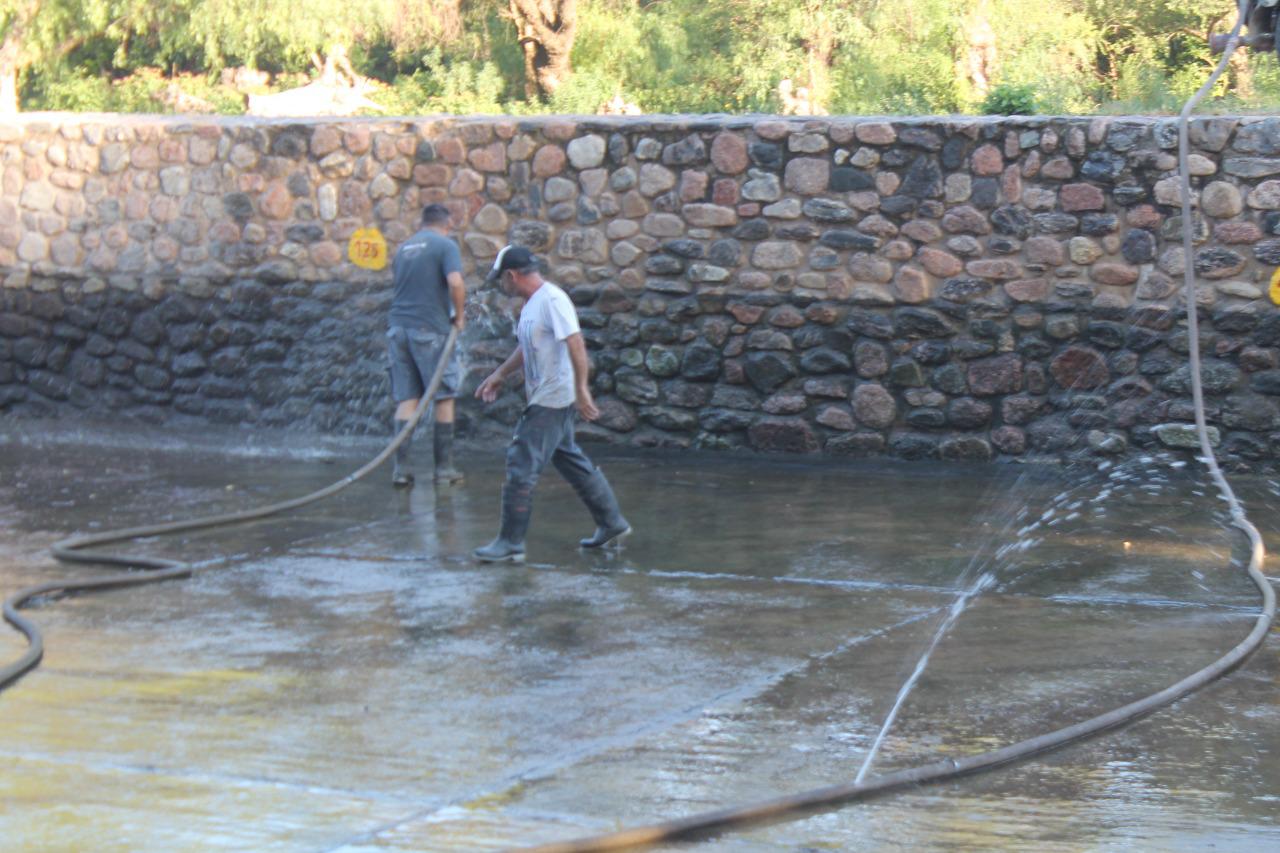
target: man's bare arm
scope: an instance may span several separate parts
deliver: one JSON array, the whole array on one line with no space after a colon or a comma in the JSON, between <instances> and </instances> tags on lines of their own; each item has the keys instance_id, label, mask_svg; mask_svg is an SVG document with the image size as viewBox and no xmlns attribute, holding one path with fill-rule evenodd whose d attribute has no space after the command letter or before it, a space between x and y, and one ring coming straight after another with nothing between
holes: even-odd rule
<instances>
[{"instance_id":1,"label":"man's bare arm","mask_svg":"<svg viewBox=\"0 0 1280 853\"><path fill-rule=\"evenodd\" d=\"M596 419L600 414L591 394L589 384L589 361L584 341L580 332L566 337L565 342L568 347L574 373L575 385L575 403L579 412L585 420L591 421Z\"/></svg>"}]
</instances>

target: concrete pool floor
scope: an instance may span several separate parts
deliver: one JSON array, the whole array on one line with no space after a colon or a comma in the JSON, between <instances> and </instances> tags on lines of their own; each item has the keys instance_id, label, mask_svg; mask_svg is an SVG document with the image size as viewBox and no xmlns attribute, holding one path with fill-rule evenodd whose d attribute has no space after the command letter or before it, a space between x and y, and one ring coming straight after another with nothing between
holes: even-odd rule
<instances>
[{"instance_id":1,"label":"concrete pool floor","mask_svg":"<svg viewBox=\"0 0 1280 853\"><path fill-rule=\"evenodd\" d=\"M1206 664L1245 636L1256 613L1256 592L1230 557L1243 547L1214 514L1220 503L1186 471L1121 484L1049 468L834 462L588 450L606 469L637 532L621 554L581 554L574 545L591 521L553 470L538 487L527 566L479 566L467 555L495 533L502 446L486 443L465 452L466 486L395 491L382 470L328 501L264 521L117 548L215 562L191 580L47 601L26 611L45 632L44 664L0 696L0 837L6 850L472 851L562 840L852 780L903 684L966 578L991 570L999 583L973 601L938 648L886 740L872 773L992 748L1088 717L1156 690ZM1131 726L1013 767L701 841L696 850L1252 850L1280 848L1280 648L1274 631L1266 646L1227 678ZM47 547L67 534L247 508L302 494L340 478L380 450L378 441L119 428L84 430L47 421L0 423L0 592L96 569L55 563ZM1280 550L1277 485L1261 475L1234 481L1272 549ZM0 660L16 658L24 643L5 625Z\"/></svg>"}]
</instances>

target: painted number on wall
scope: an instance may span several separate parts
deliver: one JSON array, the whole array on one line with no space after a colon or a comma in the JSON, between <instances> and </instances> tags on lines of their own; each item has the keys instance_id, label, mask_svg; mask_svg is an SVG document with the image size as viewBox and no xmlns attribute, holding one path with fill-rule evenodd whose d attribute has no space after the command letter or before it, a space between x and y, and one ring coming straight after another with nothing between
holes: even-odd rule
<instances>
[{"instance_id":1,"label":"painted number on wall","mask_svg":"<svg viewBox=\"0 0 1280 853\"><path fill-rule=\"evenodd\" d=\"M377 228L362 228L353 233L350 239L348 249L348 256L350 261L359 267L371 270L383 270L387 264L387 247L384 237Z\"/></svg>"}]
</instances>

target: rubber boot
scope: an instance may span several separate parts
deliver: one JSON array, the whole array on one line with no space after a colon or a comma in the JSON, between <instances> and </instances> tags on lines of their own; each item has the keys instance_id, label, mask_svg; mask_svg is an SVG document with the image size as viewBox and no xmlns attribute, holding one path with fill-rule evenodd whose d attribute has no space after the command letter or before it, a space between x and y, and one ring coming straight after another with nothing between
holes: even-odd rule
<instances>
[{"instance_id":1,"label":"rubber boot","mask_svg":"<svg viewBox=\"0 0 1280 853\"><path fill-rule=\"evenodd\" d=\"M453 422L447 423L436 422L434 426L433 445L435 465L434 478L435 482L440 483L452 484L461 482L464 478L464 474L454 466L453 459L454 426Z\"/></svg>"},{"instance_id":2,"label":"rubber boot","mask_svg":"<svg viewBox=\"0 0 1280 853\"><path fill-rule=\"evenodd\" d=\"M615 495L602 471L597 468L583 483L575 485L576 491L590 512L597 526L593 536L579 540L580 548L590 549L619 546L624 538L632 533L632 528L622 515Z\"/></svg>"},{"instance_id":3,"label":"rubber boot","mask_svg":"<svg viewBox=\"0 0 1280 853\"><path fill-rule=\"evenodd\" d=\"M498 537L490 543L473 551L473 556L483 562L523 562L525 558L524 542L530 522L532 488L525 486L514 486L508 483L503 486L500 531Z\"/></svg>"},{"instance_id":4,"label":"rubber boot","mask_svg":"<svg viewBox=\"0 0 1280 853\"><path fill-rule=\"evenodd\" d=\"M410 450L413 439L412 433L395 451L392 478L393 485L397 487L409 487L415 482L410 461ZM407 420L394 419L395 435L399 434L407 424Z\"/></svg>"}]
</instances>

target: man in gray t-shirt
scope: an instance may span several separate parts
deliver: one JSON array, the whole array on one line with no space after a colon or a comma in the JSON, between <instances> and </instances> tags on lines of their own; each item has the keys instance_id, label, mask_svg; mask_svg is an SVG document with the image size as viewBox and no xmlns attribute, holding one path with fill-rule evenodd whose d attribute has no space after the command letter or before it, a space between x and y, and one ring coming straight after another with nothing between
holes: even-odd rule
<instances>
[{"instance_id":1,"label":"man in gray t-shirt","mask_svg":"<svg viewBox=\"0 0 1280 853\"><path fill-rule=\"evenodd\" d=\"M396 402L395 425L397 434L407 424L436 370L451 326L461 332L464 327L465 284L461 272L461 257L457 244L448 236L450 211L441 204L428 204L422 212L422 228L399 247L392 261L394 288L388 323L388 363L392 396ZM452 456L455 404L461 374L456 347L435 397L435 425L433 438L436 482L460 482L464 477L453 465ZM409 461L410 440L406 440L396 451L392 484L407 487L415 481Z\"/></svg>"}]
</instances>

